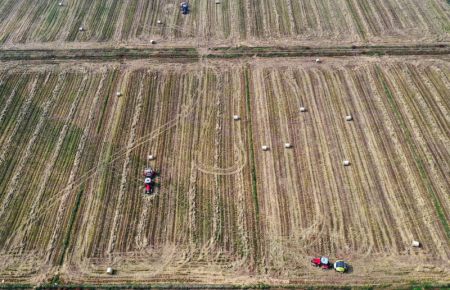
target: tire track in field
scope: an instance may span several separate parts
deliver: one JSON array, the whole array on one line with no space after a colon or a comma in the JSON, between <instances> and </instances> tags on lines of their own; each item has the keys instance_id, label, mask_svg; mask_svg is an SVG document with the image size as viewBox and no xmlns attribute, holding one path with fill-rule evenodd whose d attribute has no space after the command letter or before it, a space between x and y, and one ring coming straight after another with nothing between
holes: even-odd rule
<instances>
[{"instance_id":1,"label":"tire track in field","mask_svg":"<svg viewBox=\"0 0 450 290\"><path fill-rule=\"evenodd\" d=\"M136 230L136 235L134 241L135 245L138 250L143 250L148 244L148 240L146 234L146 229L148 225L150 207L154 204L154 196L149 197L145 196L142 198L141 213L139 217L139 221ZM162 94L160 87L156 85L154 96L158 96ZM159 107L160 105L158 101L155 101L155 107ZM143 122L147 124L147 120L144 116ZM152 99L153 95L151 94L147 99ZM163 115L162 114L161 110L158 110L159 115ZM159 118L157 114L153 118L158 119ZM147 167L151 161L147 160ZM142 181L139 182L140 186L142 186ZM156 76L153 77L156 79ZM138 154L142 154L141 152Z\"/></svg>"},{"instance_id":2,"label":"tire track in field","mask_svg":"<svg viewBox=\"0 0 450 290\"><path fill-rule=\"evenodd\" d=\"M242 171L247 164L247 160L245 156L246 154L242 140L239 140L238 145L234 147L234 152L239 154L236 154L237 158L232 166L224 168L216 166L218 165L209 166L200 161L195 162L195 166L197 170L201 171L203 173L218 176L234 175ZM215 154L218 156L218 152Z\"/></svg>"},{"instance_id":3,"label":"tire track in field","mask_svg":"<svg viewBox=\"0 0 450 290\"><path fill-rule=\"evenodd\" d=\"M42 113L39 119L35 129L36 137L43 127L46 120L49 114L50 107L54 105L54 101L60 92L63 75L61 73L58 77L57 83L51 94L51 95L48 99L44 104ZM39 182L39 187L36 200L37 200L37 203L33 203L29 216L28 221L34 217L35 211L45 187L45 184ZM48 163L46 170L44 173L44 183L46 183L51 172L54 162L52 157L53 162ZM22 237L27 235L29 228L29 224L28 222L25 229L23 232ZM70 120L70 116L65 121ZM62 144L63 140L59 140Z\"/></svg>"},{"instance_id":4,"label":"tire track in field","mask_svg":"<svg viewBox=\"0 0 450 290\"><path fill-rule=\"evenodd\" d=\"M2 217L6 208L9 204L18 182L20 175L31 152L32 148L35 144L35 141L38 136L42 126L40 127L36 127L28 143L24 154L20 159L17 168L16 168L6 191L6 194L4 198L0 207L0 217ZM7 140L5 145L2 146L2 151L0 154L0 161L4 160L5 155L9 148L12 139L18 130L27 112L32 100L36 93L36 86L38 81L38 77L36 77L33 82L31 86L30 91L26 100L22 108L17 117L16 125L13 130L13 131Z\"/></svg>"},{"instance_id":5,"label":"tire track in field","mask_svg":"<svg viewBox=\"0 0 450 290\"><path fill-rule=\"evenodd\" d=\"M181 110L181 111L182 112L177 115L177 117L171 120L165 124L154 130L149 134L145 135L147 136L147 140L145 140L139 143L140 144L135 144L136 142L133 143L136 145L131 148L132 149L126 151L130 152L135 149L147 142L158 136L171 128L177 125L181 119L188 115L189 115L190 112L194 110L194 108L198 102L199 98L198 97L196 101L192 101L192 104L189 104L182 107L186 107ZM114 159L109 162L112 162L119 158L112 158ZM110 165L106 165L104 166L108 166Z\"/></svg>"},{"instance_id":6,"label":"tire track in field","mask_svg":"<svg viewBox=\"0 0 450 290\"><path fill-rule=\"evenodd\" d=\"M120 150L111 155L109 159L100 163L99 165L87 171L84 175L79 178L74 182L83 182L93 176L100 171L105 170L107 166L125 155L128 151L133 150L142 145L150 141L161 134L177 125L180 119L186 118L188 115L194 111L194 109L198 103L199 99L190 107L183 111L179 114L173 119L157 128L150 133L137 139L131 147ZM78 183L73 186L79 185ZM68 185L73 185L72 183Z\"/></svg>"},{"instance_id":7,"label":"tire track in field","mask_svg":"<svg viewBox=\"0 0 450 290\"><path fill-rule=\"evenodd\" d=\"M103 73L95 95L91 105L88 117L88 121L83 131L83 134L77 149L75 157L71 171L69 175L68 183L71 184L74 180L79 168L81 160L82 155L85 148L85 145L88 138L88 133L94 123L93 121L95 112L101 92L103 88L103 84L106 78L106 73ZM61 198L55 220L55 224L57 227L53 232L47 247L47 260L48 262L51 258L52 253L55 247L56 240L58 236L58 230L62 228L63 223L63 219L67 214L67 200L71 192L72 188L67 188L67 190L62 193Z\"/></svg>"},{"instance_id":8,"label":"tire track in field","mask_svg":"<svg viewBox=\"0 0 450 290\"><path fill-rule=\"evenodd\" d=\"M247 264L250 253L249 244L249 237L246 219L246 195L244 176L244 172L241 171L240 174L235 174L235 183L237 186L234 191L236 192L235 203L237 199L236 207L237 215L236 219L238 236L240 237L242 254L241 263ZM235 89L230 92L233 94L231 106L234 114L244 115L245 111L242 107L245 103L245 98L242 93L243 85L239 76L243 74L240 69L238 73L232 77L232 87ZM234 135L234 142L240 144L244 154L246 154L243 137L246 131L245 127L240 120L239 122L234 122L232 126L232 131L237 132ZM244 159L249 157L244 155Z\"/></svg>"},{"instance_id":9,"label":"tire track in field","mask_svg":"<svg viewBox=\"0 0 450 290\"><path fill-rule=\"evenodd\" d=\"M79 103L81 99L81 95L88 79L88 75L86 73L80 84L75 98L72 103L63 125L62 129L59 134L56 144L48 161L41 178L33 204L31 208L25 223L24 230L21 230L19 235L15 237L15 241L20 240L20 249L25 249L27 242L23 237L27 237L32 227L33 223L36 218L37 210L44 192L54 168L57 159L60 154L60 152L74 116L78 108ZM54 88L58 87L58 91L53 91L52 100L49 100L50 103L59 93L59 87L60 79ZM42 125L46 116L42 116L42 120ZM13 242L12 244L17 244L17 242Z\"/></svg>"},{"instance_id":10,"label":"tire track in field","mask_svg":"<svg viewBox=\"0 0 450 290\"><path fill-rule=\"evenodd\" d=\"M131 127L130 133L127 144L124 163L123 162L122 175L118 196L118 200L116 204L115 209L114 216L112 224L112 229L110 235L108 247L108 253L112 253L115 247L117 237L117 233L119 226L118 222L122 216L122 210L121 212L124 196L125 186L127 182L127 177L129 169L131 149L135 141L137 125L141 115L143 103L143 98L144 80L146 75L144 74L141 79L135 107Z\"/></svg>"},{"instance_id":11,"label":"tire track in field","mask_svg":"<svg viewBox=\"0 0 450 290\"><path fill-rule=\"evenodd\" d=\"M197 216L197 206L196 199L197 201L198 177L198 172L196 165L196 161L199 158L195 152L192 157L189 180L188 201L188 240L189 244L188 246L188 250L185 256L184 262L186 263L192 260L196 252L197 248L197 244L199 239L198 235ZM196 93L198 95L196 104L200 103L200 99L203 99L204 96L200 97L200 89L204 91L201 93L206 95L206 91L208 79L204 77L199 77L200 81ZM193 140L198 140L201 135L202 130L194 130L193 136ZM193 115L197 123L199 118L199 114L195 114L197 115Z\"/></svg>"},{"instance_id":12,"label":"tire track in field","mask_svg":"<svg viewBox=\"0 0 450 290\"><path fill-rule=\"evenodd\" d=\"M115 153L111 155L111 159L105 159L96 166L88 171L80 177L67 185L67 186L57 193L51 198L47 200L47 204L43 205L38 208L39 216L46 213L51 207L56 205L61 198L61 193L62 193L70 188L73 189L78 187L85 183L88 180L98 174L101 173L107 169L107 167L115 161L121 158L126 152L125 150L120 150ZM182 112L175 117L175 118L155 129L150 133L138 139L135 143L130 150L133 150L144 144L149 142L163 133L177 125L179 120L186 118L190 113L192 113L200 100L200 98L196 98L198 99L184 112Z\"/></svg>"},{"instance_id":13,"label":"tire track in field","mask_svg":"<svg viewBox=\"0 0 450 290\"><path fill-rule=\"evenodd\" d=\"M149 207L152 202L153 198L144 198L143 205L142 204L143 209L142 213L140 216L140 220L137 227L136 235L134 239L134 242L137 247L141 249L145 248L148 242L147 238L144 236L145 228L144 228L147 222L149 211ZM189 107L192 105L187 105L184 107ZM114 255L118 252L114 252L112 254ZM195 184L195 180L193 180L194 185ZM156 92L156 95L158 95L158 92ZM191 194L189 194L190 196L191 198Z\"/></svg>"},{"instance_id":14,"label":"tire track in field","mask_svg":"<svg viewBox=\"0 0 450 290\"><path fill-rule=\"evenodd\" d=\"M68 185L66 188L71 187L74 189L84 184L90 194L86 194L86 208L83 212L88 214L81 215L81 230L86 238L81 240L77 240L78 243L76 247L85 254L91 250L87 246L95 237L97 231L101 230L105 230L102 222L97 230L96 221L100 219L101 209L107 205L103 204L108 201L102 200L103 193L107 194L108 170L108 164L112 165L114 161L111 156L111 151L113 150L114 138L119 129L121 116L125 101L123 97L118 98L116 97L109 104L110 108L105 110L104 116L101 120L104 132L101 137L102 145L95 151L95 162L96 166L88 170L80 177L76 179L74 183ZM122 71L120 66L118 80L113 85L116 92L122 92L128 89L128 85L132 76L133 71L126 68ZM109 240L104 238L104 243L108 246ZM100 127L97 123L97 132ZM108 104L104 103L105 108ZM77 255L77 252L71 254ZM96 250L101 251L101 249Z\"/></svg>"},{"instance_id":15,"label":"tire track in field","mask_svg":"<svg viewBox=\"0 0 450 290\"><path fill-rule=\"evenodd\" d=\"M95 176L95 175L104 171L107 169L108 165L119 159L126 154L127 150L120 150L111 155L111 159L105 159L96 166L90 169L81 176L70 183L53 197L49 199L47 204L39 208L39 212L44 212L47 207L54 206L57 201L61 198L61 193L70 188L76 188L80 186L89 179ZM129 150L133 150L144 144L149 142L163 133L177 125L179 120L186 118L189 114L193 112L198 103L201 98L197 98L197 99L192 105L187 107L186 111L184 111L179 114L173 119L155 129L150 133L143 136L136 140L134 144Z\"/></svg>"},{"instance_id":16,"label":"tire track in field","mask_svg":"<svg viewBox=\"0 0 450 290\"><path fill-rule=\"evenodd\" d=\"M220 126L220 120L224 119L223 112L218 112L217 121L216 131L215 146L216 150L214 159L215 165L210 166L198 160L195 164L197 170L207 174L211 174L216 176L225 175L231 175L235 174L239 172L244 168L246 163L245 152L242 140L239 142L239 146L235 146L235 153L238 152L241 154L237 154L237 159L232 166L225 168L218 167L217 164L219 157L219 136L222 128ZM219 86L214 90L217 92L223 92L225 80L219 80ZM221 100L227 97L218 97L217 101L216 108L221 108L222 106L220 102Z\"/></svg>"}]
</instances>

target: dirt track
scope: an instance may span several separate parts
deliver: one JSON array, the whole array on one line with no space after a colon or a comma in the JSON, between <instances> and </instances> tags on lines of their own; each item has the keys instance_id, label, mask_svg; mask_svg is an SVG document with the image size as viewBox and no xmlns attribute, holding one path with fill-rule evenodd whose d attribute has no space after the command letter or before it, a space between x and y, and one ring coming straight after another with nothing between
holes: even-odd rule
<instances>
[{"instance_id":1,"label":"dirt track","mask_svg":"<svg viewBox=\"0 0 450 290\"><path fill-rule=\"evenodd\" d=\"M217 47L205 49L197 49L193 47L179 48L159 48L154 49L146 48L126 48L116 49L112 48L94 49L70 49L66 50L60 49L54 50L20 50L16 49L12 50L0 50L0 61L29 60L101 60L105 61L119 59L125 60L130 59L162 58L179 59L182 61L193 61L202 58L228 59L246 57L316 57L369 56L379 56L388 55L392 56L425 55L448 55L450 51L450 46L446 44L410 45L406 45L384 46L363 46L305 47L272 47L268 46L262 47Z\"/></svg>"}]
</instances>

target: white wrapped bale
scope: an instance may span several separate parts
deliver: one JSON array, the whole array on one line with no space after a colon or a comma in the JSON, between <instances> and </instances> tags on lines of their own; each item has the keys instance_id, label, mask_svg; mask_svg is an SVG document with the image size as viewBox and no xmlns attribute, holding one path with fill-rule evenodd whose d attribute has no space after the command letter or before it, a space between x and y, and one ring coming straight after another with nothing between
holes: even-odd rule
<instances>
[{"instance_id":1,"label":"white wrapped bale","mask_svg":"<svg viewBox=\"0 0 450 290\"><path fill-rule=\"evenodd\" d=\"M412 243L412 247L420 247L421 245L419 241L413 240Z\"/></svg>"}]
</instances>

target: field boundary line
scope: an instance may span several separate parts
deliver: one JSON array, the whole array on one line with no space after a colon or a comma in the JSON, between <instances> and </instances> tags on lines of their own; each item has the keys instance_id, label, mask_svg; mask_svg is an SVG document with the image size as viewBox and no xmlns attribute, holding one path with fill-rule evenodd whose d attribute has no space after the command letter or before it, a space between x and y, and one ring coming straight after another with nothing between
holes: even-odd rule
<instances>
[{"instance_id":1,"label":"field boundary line","mask_svg":"<svg viewBox=\"0 0 450 290\"><path fill-rule=\"evenodd\" d=\"M259 203L257 187L257 182L256 169L254 148L253 135L253 131L251 109L250 83L249 74L249 67L245 67L243 73L244 73L246 105L246 111L248 122L247 130L247 134L249 150L249 157L251 172L252 194L253 199L254 203L255 213L255 232L253 238L255 257L254 256L255 261L259 261L258 256L260 255L259 250L259 241L258 239L260 235L260 220ZM257 267L263 265L254 265Z\"/></svg>"},{"instance_id":2,"label":"field boundary line","mask_svg":"<svg viewBox=\"0 0 450 290\"><path fill-rule=\"evenodd\" d=\"M205 50L194 47L166 48L129 47L121 48L103 47L105 48L65 49L0 49L0 61L29 60L103 60L130 59L142 59L147 58L164 59L169 58L198 60L202 58L222 58L224 59L246 57L311 57L354 56L370 56L389 55L393 56L412 55L446 55L450 54L450 43L444 41L443 43L407 45L409 44L389 45L364 45L315 47L307 46L257 46L253 47L247 46L229 47L225 46L217 47L210 47Z\"/></svg>"}]
</instances>

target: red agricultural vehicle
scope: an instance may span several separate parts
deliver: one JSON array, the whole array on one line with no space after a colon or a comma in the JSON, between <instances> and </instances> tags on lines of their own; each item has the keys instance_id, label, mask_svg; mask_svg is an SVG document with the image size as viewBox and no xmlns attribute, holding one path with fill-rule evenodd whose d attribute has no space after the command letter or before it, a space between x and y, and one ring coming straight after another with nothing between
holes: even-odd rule
<instances>
[{"instance_id":1,"label":"red agricultural vehicle","mask_svg":"<svg viewBox=\"0 0 450 290\"><path fill-rule=\"evenodd\" d=\"M144 175L145 193L148 194L152 194L153 190L154 180L155 175L156 177L156 172L151 168L149 167L144 170Z\"/></svg>"},{"instance_id":2,"label":"red agricultural vehicle","mask_svg":"<svg viewBox=\"0 0 450 290\"><path fill-rule=\"evenodd\" d=\"M318 257L314 258L311 260L311 264L316 267L319 267L323 269L330 269L332 268L332 264L330 262L328 257L327 257L321 256L323 257Z\"/></svg>"}]
</instances>

